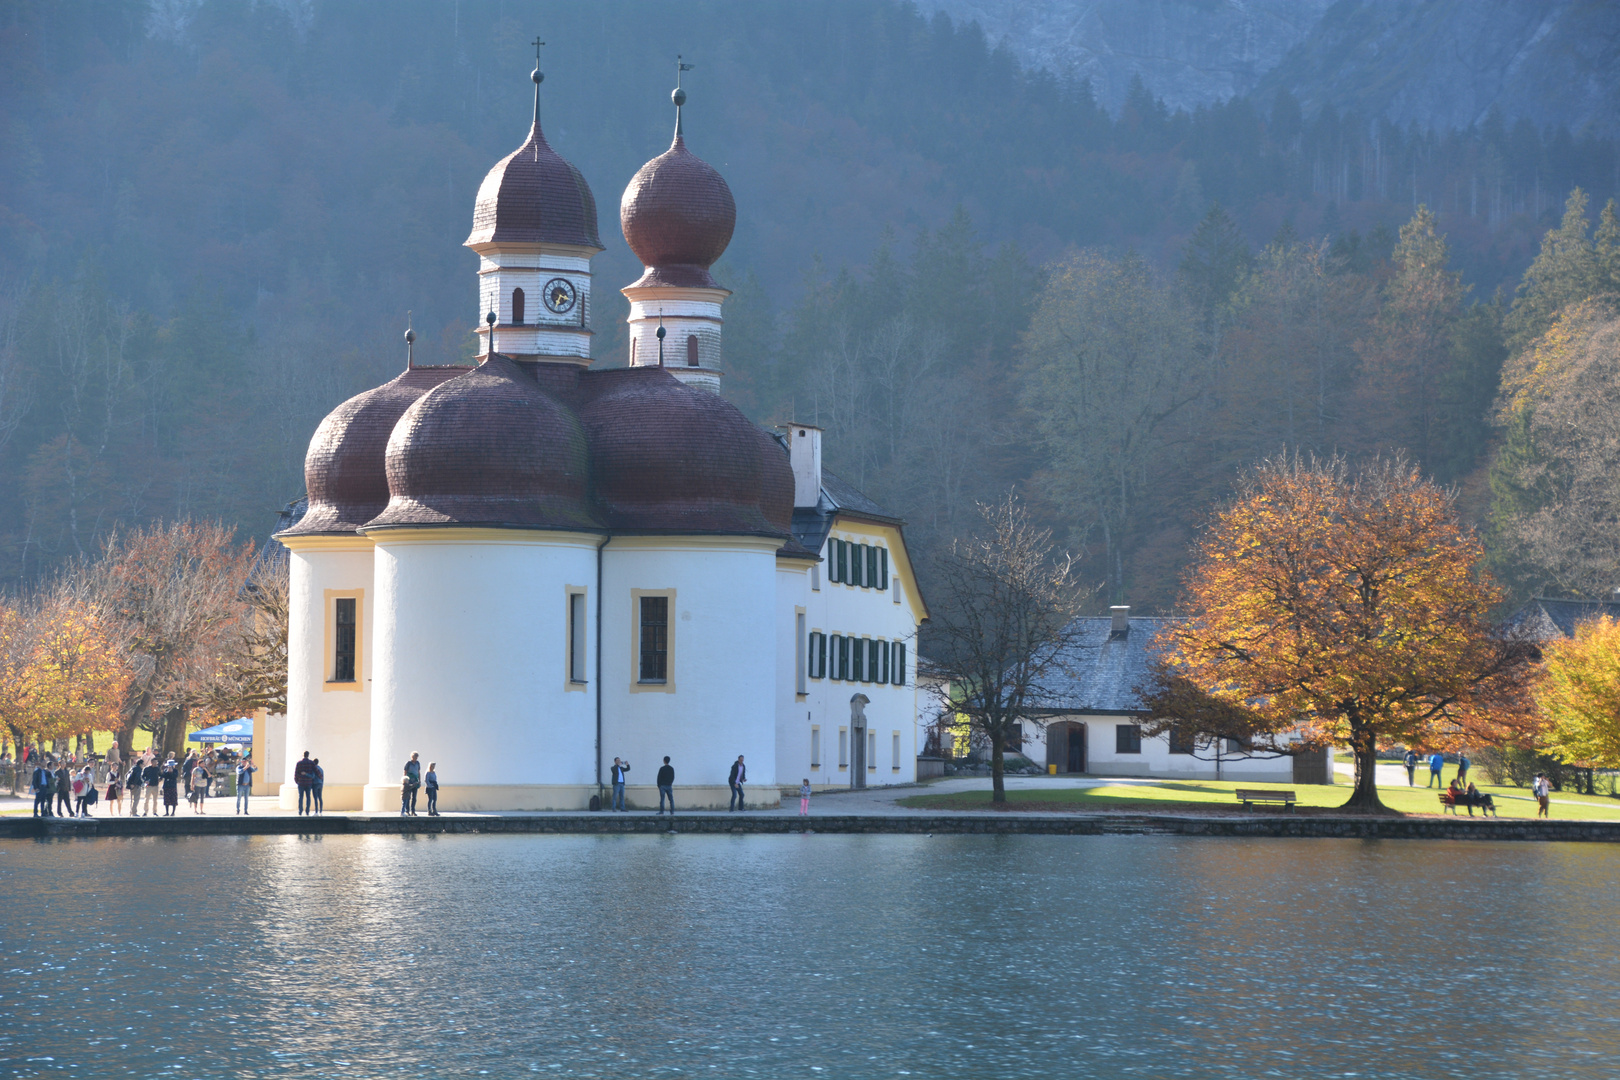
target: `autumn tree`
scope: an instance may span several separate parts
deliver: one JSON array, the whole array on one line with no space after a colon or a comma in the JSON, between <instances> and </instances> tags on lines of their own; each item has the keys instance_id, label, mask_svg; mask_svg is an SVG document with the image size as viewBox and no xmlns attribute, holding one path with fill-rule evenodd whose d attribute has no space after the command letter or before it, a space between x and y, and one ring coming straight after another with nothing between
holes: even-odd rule
<instances>
[{"instance_id":1,"label":"autumn tree","mask_svg":"<svg viewBox=\"0 0 1620 1080\"><path fill-rule=\"evenodd\" d=\"M1573 639L1556 639L1545 646L1545 674L1535 687L1535 700L1549 726L1542 747L1569 763L1586 768L1620 768L1620 622L1606 617L1577 623Z\"/></svg>"},{"instance_id":2,"label":"autumn tree","mask_svg":"<svg viewBox=\"0 0 1620 1080\"><path fill-rule=\"evenodd\" d=\"M119 729L130 675L122 651L114 640L81 575L71 572L63 573L40 602L34 620L32 682L37 738L61 738Z\"/></svg>"},{"instance_id":3,"label":"autumn tree","mask_svg":"<svg viewBox=\"0 0 1620 1080\"><path fill-rule=\"evenodd\" d=\"M1079 586L1071 558L1054 552L1050 530L1035 527L1017 498L1010 496L1002 503L980 507L982 526L975 538L959 541L932 563L937 598L927 631L926 646L937 677L940 713L964 718L972 734L991 747L992 802L1005 803L1004 756L1023 724L1040 725L1044 715L1037 703L1054 695L1057 681L1073 665L1077 652L1070 627L1088 591Z\"/></svg>"},{"instance_id":4,"label":"autumn tree","mask_svg":"<svg viewBox=\"0 0 1620 1080\"><path fill-rule=\"evenodd\" d=\"M1241 739L1261 752L1286 753L1326 745L1347 746L1355 757L1355 788L1345 806L1372 811L1383 809L1375 785L1375 751L1391 742L1430 746L1459 740L1496 745L1520 736L1530 725L1525 687L1535 663L1531 645L1497 635L1488 616L1499 593L1481 568L1482 546L1458 521L1453 496L1401 459L1380 459L1354 471L1342 458L1323 460L1290 456L1264 462L1243 477L1233 501L1215 515L1196 551L1184 585L1188 617L1172 626L1146 697L1155 733L1176 727L1189 733Z\"/></svg>"},{"instance_id":5,"label":"autumn tree","mask_svg":"<svg viewBox=\"0 0 1620 1080\"><path fill-rule=\"evenodd\" d=\"M209 704L213 712L234 715L263 709L272 714L284 714L287 708L288 650L290 611L290 569L285 550L272 542L255 562L242 590L243 605L239 611L236 626L227 635L219 678L213 683Z\"/></svg>"}]
</instances>

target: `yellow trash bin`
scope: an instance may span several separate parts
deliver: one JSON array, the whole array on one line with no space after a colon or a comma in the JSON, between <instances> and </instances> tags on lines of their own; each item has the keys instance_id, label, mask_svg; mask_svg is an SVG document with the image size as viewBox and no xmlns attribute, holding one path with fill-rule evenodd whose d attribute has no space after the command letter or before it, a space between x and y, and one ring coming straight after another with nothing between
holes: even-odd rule
<instances>
[{"instance_id":1,"label":"yellow trash bin","mask_svg":"<svg viewBox=\"0 0 1620 1080\"><path fill-rule=\"evenodd\" d=\"M1057 764L1048 764L1048 774L1054 776L1057 774Z\"/></svg>"}]
</instances>

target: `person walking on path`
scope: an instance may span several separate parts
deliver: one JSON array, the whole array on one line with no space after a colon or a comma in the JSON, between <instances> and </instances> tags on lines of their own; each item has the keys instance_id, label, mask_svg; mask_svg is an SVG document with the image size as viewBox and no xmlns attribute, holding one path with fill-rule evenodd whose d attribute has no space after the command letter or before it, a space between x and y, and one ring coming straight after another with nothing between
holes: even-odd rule
<instances>
[{"instance_id":1,"label":"person walking on path","mask_svg":"<svg viewBox=\"0 0 1620 1080\"><path fill-rule=\"evenodd\" d=\"M1532 792L1538 802L1538 818L1550 818L1550 792L1551 788L1549 778L1543 774L1537 773L1532 786Z\"/></svg>"},{"instance_id":2,"label":"person walking on path","mask_svg":"<svg viewBox=\"0 0 1620 1080\"><path fill-rule=\"evenodd\" d=\"M1418 762L1418 758L1416 754L1412 749L1408 748L1403 759L1403 763L1408 775L1409 787L1415 787L1415 770Z\"/></svg>"},{"instance_id":3,"label":"person walking on path","mask_svg":"<svg viewBox=\"0 0 1620 1080\"><path fill-rule=\"evenodd\" d=\"M305 750L302 759L295 764L293 778L298 794L297 813L304 816L312 806L312 794L311 790L316 766L310 759L309 751Z\"/></svg>"},{"instance_id":4,"label":"person walking on path","mask_svg":"<svg viewBox=\"0 0 1620 1080\"><path fill-rule=\"evenodd\" d=\"M804 778L800 790L800 816L807 816L810 798L812 793L810 782L808 778Z\"/></svg>"},{"instance_id":5,"label":"person walking on path","mask_svg":"<svg viewBox=\"0 0 1620 1080\"><path fill-rule=\"evenodd\" d=\"M180 777L180 767L171 753L160 770L165 817L172 817L177 809L179 797Z\"/></svg>"},{"instance_id":6,"label":"person walking on path","mask_svg":"<svg viewBox=\"0 0 1620 1080\"><path fill-rule=\"evenodd\" d=\"M319 815L324 813L324 770L320 765L320 759L316 757L313 761L313 770L311 790L313 813Z\"/></svg>"},{"instance_id":7,"label":"person walking on path","mask_svg":"<svg viewBox=\"0 0 1620 1080\"><path fill-rule=\"evenodd\" d=\"M411 816L417 816L417 797L421 784L421 766L418 753L413 752L404 767L404 774L409 781L408 800L408 809Z\"/></svg>"},{"instance_id":8,"label":"person walking on path","mask_svg":"<svg viewBox=\"0 0 1620 1080\"><path fill-rule=\"evenodd\" d=\"M249 799L251 794L252 776L257 770L251 759L251 752L242 757L236 768L236 788L235 807L237 813L248 814Z\"/></svg>"},{"instance_id":9,"label":"person walking on path","mask_svg":"<svg viewBox=\"0 0 1620 1080\"><path fill-rule=\"evenodd\" d=\"M1442 780L1442 773L1444 762L1444 756L1439 752L1435 752L1430 756L1429 761L1431 776L1430 783L1426 787L1437 787L1443 790L1445 786Z\"/></svg>"},{"instance_id":10,"label":"person walking on path","mask_svg":"<svg viewBox=\"0 0 1620 1080\"><path fill-rule=\"evenodd\" d=\"M200 760L200 756L194 748L188 752L181 765L181 773L184 786L184 791L188 802L196 802L193 798L193 780L195 768Z\"/></svg>"},{"instance_id":11,"label":"person walking on path","mask_svg":"<svg viewBox=\"0 0 1620 1080\"><path fill-rule=\"evenodd\" d=\"M31 784L34 794L33 816L37 818L46 818L55 816L52 809L55 787L55 775L43 761L38 761L34 769L31 778Z\"/></svg>"},{"instance_id":12,"label":"person walking on path","mask_svg":"<svg viewBox=\"0 0 1620 1080\"><path fill-rule=\"evenodd\" d=\"M1458 768L1457 777L1459 781L1466 781L1468 772L1471 764L1465 753L1459 751L1458 760Z\"/></svg>"},{"instance_id":13,"label":"person walking on path","mask_svg":"<svg viewBox=\"0 0 1620 1080\"><path fill-rule=\"evenodd\" d=\"M191 784L194 813L201 814L206 813L205 805L208 792L209 780L208 770L202 763L201 759L197 759L192 771Z\"/></svg>"},{"instance_id":14,"label":"person walking on path","mask_svg":"<svg viewBox=\"0 0 1620 1080\"><path fill-rule=\"evenodd\" d=\"M70 817L74 816L72 804L72 775L65 759L55 773L57 804L57 812L59 816L64 815Z\"/></svg>"},{"instance_id":15,"label":"person walking on path","mask_svg":"<svg viewBox=\"0 0 1620 1080\"><path fill-rule=\"evenodd\" d=\"M673 818L675 811L673 796L673 786L675 773L670 763L670 757L666 755L663 759L663 764L656 775L656 784L659 794L659 815L664 814L664 806L667 799L670 814Z\"/></svg>"},{"instance_id":16,"label":"person walking on path","mask_svg":"<svg viewBox=\"0 0 1620 1080\"><path fill-rule=\"evenodd\" d=\"M731 768L728 779L728 783L731 790L731 801L728 809L739 811L745 809L744 793L744 786L746 782L746 770L743 755L739 755Z\"/></svg>"},{"instance_id":17,"label":"person walking on path","mask_svg":"<svg viewBox=\"0 0 1620 1080\"><path fill-rule=\"evenodd\" d=\"M612 785L612 798L611 811L625 811L624 798L625 779L630 767L629 762L624 762L616 756L610 773Z\"/></svg>"},{"instance_id":18,"label":"person walking on path","mask_svg":"<svg viewBox=\"0 0 1620 1080\"><path fill-rule=\"evenodd\" d=\"M76 813L79 817L89 817L89 806L93 790L93 775L87 766L80 769L73 777L72 788Z\"/></svg>"},{"instance_id":19,"label":"person walking on path","mask_svg":"<svg viewBox=\"0 0 1620 1080\"><path fill-rule=\"evenodd\" d=\"M130 817L139 816L144 770L144 759L142 755L135 755L125 779L125 784L128 795L130 807Z\"/></svg>"},{"instance_id":20,"label":"person walking on path","mask_svg":"<svg viewBox=\"0 0 1620 1080\"><path fill-rule=\"evenodd\" d=\"M121 785L121 777L118 763L114 758L113 752L108 754L108 765L107 784L105 795L111 815L116 815L120 813ZM112 750L116 752L116 744Z\"/></svg>"},{"instance_id":21,"label":"person walking on path","mask_svg":"<svg viewBox=\"0 0 1620 1080\"><path fill-rule=\"evenodd\" d=\"M144 816L154 816L159 808L159 801L163 780L162 770L158 764L156 749L150 751L143 769L142 780L145 791Z\"/></svg>"},{"instance_id":22,"label":"person walking on path","mask_svg":"<svg viewBox=\"0 0 1620 1080\"><path fill-rule=\"evenodd\" d=\"M439 784L436 772L436 762L430 762L424 778L424 789L426 794L428 811L429 816L440 816L437 807L437 801L439 789Z\"/></svg>"}]
</instances>

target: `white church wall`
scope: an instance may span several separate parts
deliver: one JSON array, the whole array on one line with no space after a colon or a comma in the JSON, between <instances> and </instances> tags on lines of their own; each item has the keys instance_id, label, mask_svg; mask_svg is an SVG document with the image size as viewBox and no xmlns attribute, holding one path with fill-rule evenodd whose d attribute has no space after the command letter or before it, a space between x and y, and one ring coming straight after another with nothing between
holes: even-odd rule
<instances>
[{"instance_id":1,"label":"white church wall","mask_svg":"<svg viewBox=\"0 0 1620 1080\"><path fill-rule=\"evenodd\" d=\"M777 684L776 541L739 537L618 537L614 538L603 551L603 776L616 755L632 763L626 794L628 805L656 809L655 775L664 755L672 757L679 806L726 806L728 769L739 754L746 756L749 805L776 805L778 798L775 745ZM638 678L638 597L659 592L669 596L669 672L665 684L642 683Z\"/></svg>"},{"instance_id":2,"label":"white church wall","mask_svg":"<svg viewBox=\"0 0 1620 1080\"><path fill-rule=\"evenodd\" d=\"M1078 714L1052 718L1054 722L1072 721L1086 724L1086 773L1093 775L1150 778L1218 780L1240 782L1291 783L1293 776L1292 757L1248 757L1240 751L1223 752L1218 763L1211 747L1201 745L1197 754L1171 754L1168 735L1141 737L1139 753L1120 752L1117 727L1139 725L1139 719L1128 714ZM1026 725L1023 754L1044 770L1047 762L1047 727Z\"/></svg>"},{"instance_id":3,"label":"white church wall","mask_svg":"<svg viewBox=\"0 0 1620 1080\"><path fill-rule=\"evenodd\" d=\"M775 607L777 684L776 689L776 775L784 792L797 789L803 779L810 776L812 716L809 673L805 661L809 627L809 563L802 559L783 559L778 561L776 573L777 598Z\"/></svg>"},{"instance_id":4,"label":"white church wall","mask_svg":"<svg viewBox=\"0 0 1620 1080\"><path fill-rule=\"evenodd\" d=\"M594 789L594 664L587 661L585 684L573 685L568 672L568 595L571 588L586 593L586 642L594 640L595 549L599 539L588 535L510 530L443 529L384 532L377 537L377 609L376 718L370 746L370 779L365 794L366 809L396 809L403 766L413 751L438 764L444 810L582 808Z\"/></svg>"},{"instance_id":5,"label":"white church wall","mask_svg":"<svg viewBox=\"0 0 1620 1080\"><path fill-rule=\"evenodd\" d=\"M290 598L288 684L288 714L279 794L283 809L296 809L296 789L292 782L292 769L306 750L319 760L325 776L323 800L327 810L359 809L368 770L372 695L371 670L374 653L373 545L362 537L310 537L290 542ZM357 644L354 681L333 681L335 600L348 597L356 600Z\"/></svg>"}]
</instances>

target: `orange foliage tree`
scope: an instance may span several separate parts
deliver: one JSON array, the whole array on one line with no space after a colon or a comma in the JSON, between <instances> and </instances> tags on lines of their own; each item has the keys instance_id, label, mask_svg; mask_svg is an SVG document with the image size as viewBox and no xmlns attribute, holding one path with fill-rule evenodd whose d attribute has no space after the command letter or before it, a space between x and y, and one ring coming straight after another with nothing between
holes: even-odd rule
<instances>
[{"instance_id":1,"label":"orange foliage tree","mask_svg":"<svg viewBox=\"0 0 1620 1080\"><path fill-rule=\"evenodd\" d=\"M1377 460L1354 472L1342 458L1323 461L1288 457L1263 463L1245 476L1233 501L1209 524L1184 582L1188 617L1174 625L1156 662L1156 680L1144 693L1152 718L1148 728L1241 739L1259 753L1287 754L1325 745L1348 746L1355 758L1355 788L1345 806L1379 811L1374 754L1383 745L1499 744L1529 736L1535 722L1527 690L1537 655L1532 645L1497 634L1487 615L1500 594L1482 568L1482 545L1458 520L1452 497L1403 460Z\"/></svg>"},{"instance_id":2,"label":"orange foliage tree","mask_svg":"<svg viewBox=\"0 0 1620 1080\"><path fill-rule=\"evenodd\" d=\"M1577 624L1573 639L1558 639L1545 646L1545 677L1536 685L1535 699L1549 726L1544 749L1573 764L1588 768L1620 768L1620 622L1607 617Z\"/></svg>"},{"instance_id":3,"label":"orange foliage tree","mask_svg":"<svg viewBox=\"0 0 1620 1080\"><path fill-rule=\"evenodd\" d=\"M40 604L34 636L32 685L36 718L35 733L38 738L58 738L119 729L130 672L103 619L69 581L62 581Z\"/></svg>"}]
</instances>

